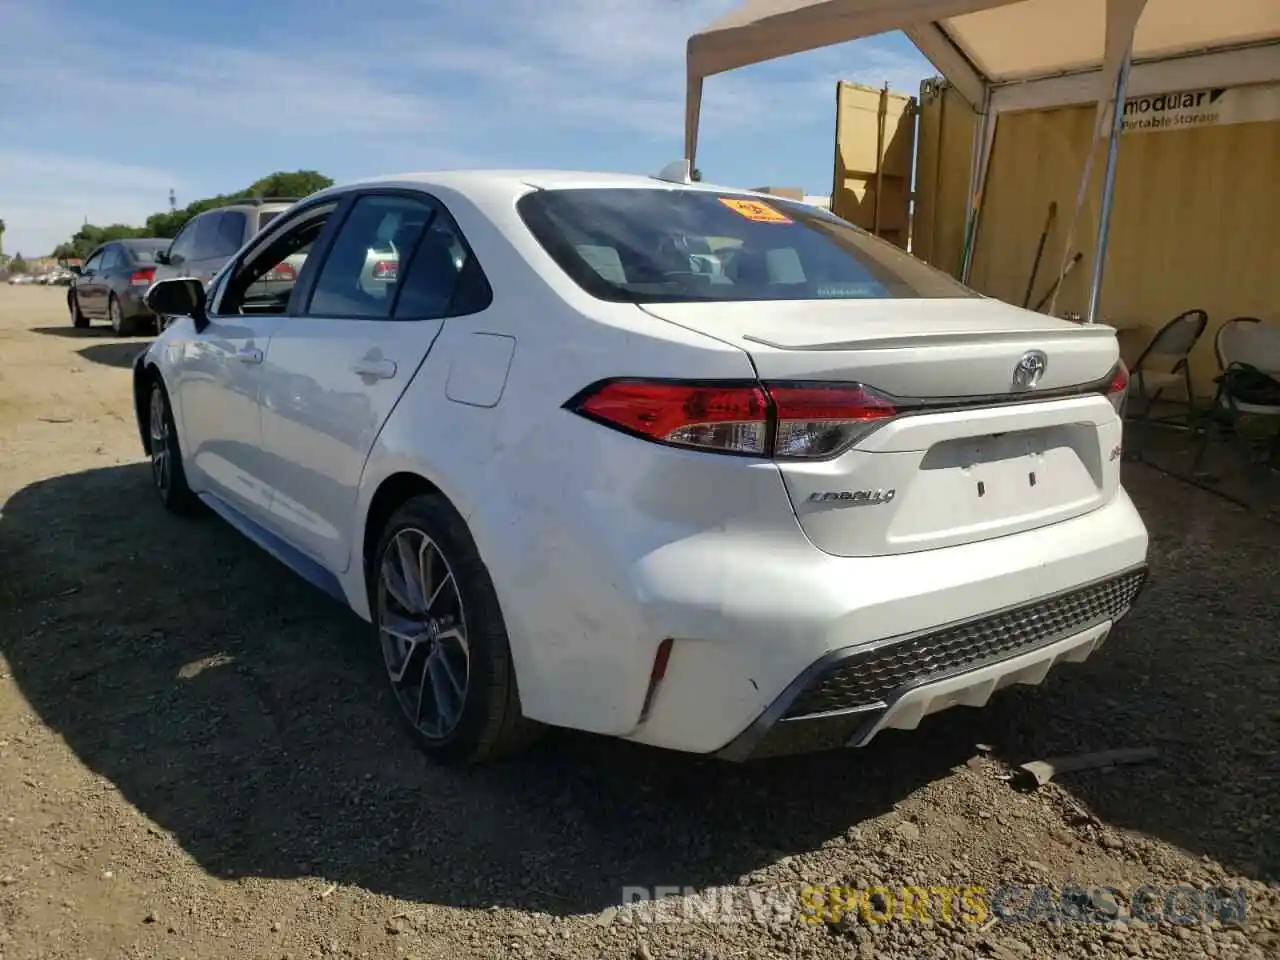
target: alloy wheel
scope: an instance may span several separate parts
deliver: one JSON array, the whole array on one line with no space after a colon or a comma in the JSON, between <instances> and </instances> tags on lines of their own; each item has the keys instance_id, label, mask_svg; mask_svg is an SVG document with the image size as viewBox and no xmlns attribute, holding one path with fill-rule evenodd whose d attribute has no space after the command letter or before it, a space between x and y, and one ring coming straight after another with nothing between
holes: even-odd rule
<instances>
[{"instance_id":1,"label":"alloy wheel","mask_svg":"<svg viewBox=\"0 0 1280 960\"><path fill-rule=\"evenodd\" d=\"M109 304L110 323L115 334L120 335L123 330L123 319L121 309L117 300L112 298Z\"/></svg>"},{"instance_id":2,"label":"alloy wheel","mask_svg":"<svg viewBox=\"0 0 1280 960\"><path fill-rule=\"evenodd\" d=\"M157 387L151 392L149 429L151 466L153 477L157 490L163 495L167 494L171 481L171 469L169 457L169 432L166 406L163 394Z\"/></svg>"},{"instance_id":3,"label":"alloy wheel","mask_svg":"<svg viewBox=\"0 0 1280 960\"><path fill-rule=\"evenodd\" d=\"M441 549L423 530L410 527L398 531L385 548L380 564L377 594L378 622L384 661L400 707L417 731L428 740L442 741L456 729L463 713L470 677L470 653L463 601L451 568Z\"/></svg>"}]
</instances>

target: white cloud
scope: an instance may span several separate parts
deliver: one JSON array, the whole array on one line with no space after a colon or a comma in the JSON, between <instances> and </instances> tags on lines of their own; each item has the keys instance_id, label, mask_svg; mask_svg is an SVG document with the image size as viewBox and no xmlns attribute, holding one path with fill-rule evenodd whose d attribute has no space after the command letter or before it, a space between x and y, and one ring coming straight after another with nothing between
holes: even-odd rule
<instances>
[{"instance_id":1,"label":"white cloud","mask_svg":"<svg viewBox=\"0 0 1280 960\"><path fill-rule=\"evenodd\" d=\"M65 156L0 149L0 218L6 220L5 253L43 256L74 233L86 221L97 224L139 223L158 209L157 197L163 197L170 186L183 190L184 180L170 171L69 158Z\"/></svg>"},{"instance_id":2,"label":"white cloud","mask_svg":"<svg viewBox=\"0 0 1280 960\"><path fill-rule=\"evenodd\" d=\"M7 3L0 21L0 90L23 92L6 100L0 131L7 148L0 156L0 219L6 220L5 252L40 256L67 238L83 223L138 223L164 207L170 187L184 199L242 188L246 184L207 178L202 182L166 169L99 159L104 152L121 159L166 157L166 141L179 136L187 143L205 142L222 150L239 142L242 151L269 157L263 175L272 169L315 168L316 143L362 142L372 154L396 151L385 132L417 130L442 122L438 101L422 93L406 92L366 76L359 66L360 52L338 47L310 57L192 42L176 48L140 34L132 23L124 36L118 23L57 15L51 8ZM71 133L84 149L74 154L39 148L38 134L52 129L61 142ZM457 153L419 145L418 158L457 165ZM129 58L122 70L121 48L156 52Z\"/></svg>"},{"instance_id":3,"label":"white cloud","mask_svg":"<svg viewBox=\"0 0 1280 960\"><path fill-rule=\"evenodd\" d=\"M676 151L682 143L685 84L685 49L688 36L734 6L735 0L507 0L480 3L443 0L452 17L469 27L467 40L422 44L414 60L417 67L457 75L501 115L559 127L625 132L668 141ZM836 80L842 79L877 86L888 80L893 89L914 93L928 69L920 55L900 53L873 40L843 45L787 59L784 71L774 63L709 78L704 95L703 125L708 135L752 140L754 133L742 120L830 121ZM429 24L441 20L438 13L404 21L408 34L431 36Z\"/></svg>"},{"instance_id":4,"label":"white cloud","mask_svg":"<svg viewBox=\"0 0 1280 960\"><path fill-rule=\"evenodd\" d=\"M0 32L0 89L23 92L6 100L0 126L9 164L23 170L0 177L0 216L9 221L5 249L52 247L89 216L90 221L133 220L160 209L171 185L185 199L243 187L216 164L229 156L243 169L317 168L341 177L370 175L389 169L524 163L580 145L585 166L596 138L632 149L640 168L677 156L682 146L686 38L733 6L736 0L431 0L395 8L393 20L366 16L367 0L332 0L316 7L315 35L303 30L280 32L268 46L162 39L146 20L60 13L48 0L5 0ZM831 124L835 81L840 78L912 93L926 69L922 59L862 41L708 79L702 116L704 154L744 153L795 130L825 129ZM205 170L166 171L195 155L206 157ZM187 151L166 150L165 138L177 136ZM68 139L84 152L67 156ZM201 154L202 139L215 149ZM120 50L138 51L122 61Z\"/></svg>"},{"instance_id":5,"label":"white cloud","mask_svg":"<svg viewBox=\"0 0 1280 960\"><path fill-rule=\"evenodd\" d=\"M0 34L0 80L4 88L26 91L25 106L57 105L82 122L120 122L116 111L133 111L147 122L138 124L138 139L166 132L162 122L193 124L197 129L229 125L244 133L268 133L280 136L321 137L379 134L387 130L438 122L443 118L437 100L420 92L398 90L370 79L359 63L369 51L350 50L341 37L330 47L292 54L276 49L250 49L193 40L177 47L106 18L88 21L15 5L15 15ZM120 48L139 52L122 61Z\"/></svg>"}]
</instances>

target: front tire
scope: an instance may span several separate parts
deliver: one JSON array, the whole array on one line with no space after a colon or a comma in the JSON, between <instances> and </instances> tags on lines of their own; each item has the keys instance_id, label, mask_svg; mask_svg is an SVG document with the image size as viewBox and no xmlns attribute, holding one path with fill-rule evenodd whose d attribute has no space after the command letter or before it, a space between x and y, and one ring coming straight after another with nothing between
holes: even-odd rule
<instances>
[{"instance_id":1,"label":"front tire","mask_svg":"<svg viewBox=\"0 0 1280 960\"><path fill-rule=\"evenodd\" d=\"M168 398L163 384L157 376L152 383L149 396L149 447L153 483L165 509L173 513L183 515L193 513L199 502L187 484L177 433Z\"/></svg>"},{"instance_id":2,"label":"front tire","mask_svg":"<svg viewBox=\"0 0 1280 960\"><path fill-rule=\"evenodd\" d=\"M433 759L447 765L474 764L494 759L525 745L536 732L536 726L523 717L505 625L490 576L461 517L442 496L429 494L412 497L394 514L381 535L370 574L371 612L392 691L417 744Z\"/></svg>"},{"instance_id":3,"label":"front tire","mask_svg":"<svg viewBox=\"0 0 1280 960\"><path fill-rule=\"evenodd\" d=\"M68 295L68 307L73 327L83 329L89 327L89 321L79 308L78 299L74 292Z\"/></svg>"}]
</instances>

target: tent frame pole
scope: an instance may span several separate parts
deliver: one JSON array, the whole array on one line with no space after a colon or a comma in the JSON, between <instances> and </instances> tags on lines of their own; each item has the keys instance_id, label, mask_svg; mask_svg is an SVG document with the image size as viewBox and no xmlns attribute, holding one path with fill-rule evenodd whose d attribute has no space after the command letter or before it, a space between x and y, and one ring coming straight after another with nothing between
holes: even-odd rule
<instances>
[{"instance_id":1,"label":"tent frame pole","mask_svg":"<svg viewBox=\"0 0 1280 960\"><path fill-rule=\"evenodd\" d=\"M975 124L969 185L968 204L961 261L957 278L963 283L968 283L973 261L975 239L987 163L989 146L991 141L990 126L994 124L992 112L992 94L989 86L984 93L982 108L979 122Z\"/></svg>"},{"instance_id":2,"label":"tent frame pole","mask_svg":"<svg viewBox=\"0 0 1280 960\"><path fill-rule=\"evenodd\" d=\"M1092 268L1092 276L1085 321L1089 324L1097 323L1103 277L1109 238L1111 213L1113 205L1119 144L1123 127L1125 98L1132 59L1132 44L1121 63L1116 82L1112 110L1112 121L1103 178L1102 195L1099 211L1099 221Z\"/></svg>"}]
</instances>

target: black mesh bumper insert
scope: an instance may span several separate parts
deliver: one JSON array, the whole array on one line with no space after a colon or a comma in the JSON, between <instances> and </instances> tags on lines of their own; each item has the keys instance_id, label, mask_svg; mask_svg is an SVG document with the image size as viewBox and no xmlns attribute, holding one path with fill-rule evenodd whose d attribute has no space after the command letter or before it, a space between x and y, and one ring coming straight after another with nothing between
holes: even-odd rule
<instances>
[{"instance_id":1,"label":"black mesh bumper insert","mask_svg":"<svg viewBox=\"0 0 1280 960\"><path fill-rule=\"evenodd\" d=\"M1147 572L1143 568L1069 592L977 619L894 641L885 642L839 660L812 681L794 700L784 715L786 719L843 710L880 702L890 702L903 690L974 669L1036 649L1104 621L1117 619L1131 606L1142 586Z\"/></svg>"}]
</instances>

